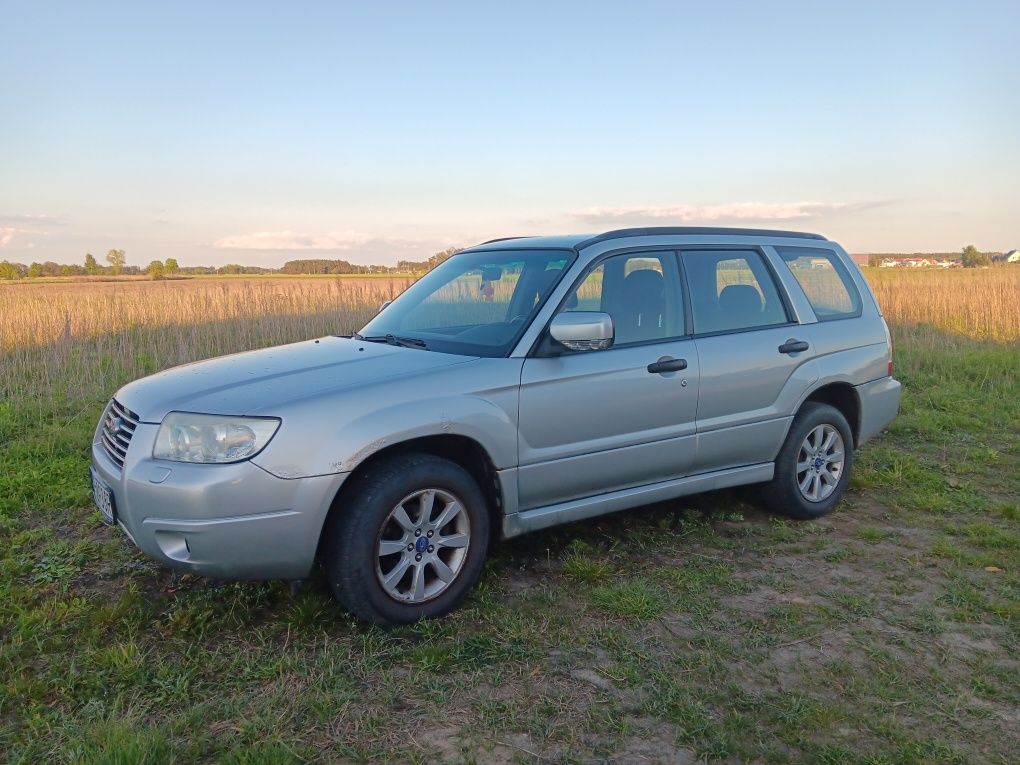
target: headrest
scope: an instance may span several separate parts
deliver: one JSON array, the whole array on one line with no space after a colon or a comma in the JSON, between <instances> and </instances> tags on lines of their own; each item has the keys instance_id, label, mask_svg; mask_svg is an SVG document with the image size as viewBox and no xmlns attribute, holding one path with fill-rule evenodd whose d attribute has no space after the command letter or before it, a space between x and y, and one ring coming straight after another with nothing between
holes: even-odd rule
<instances>
[{"instance_id":1,"label":"headrest","mask_svg":"<svg viewBox=\"0 0 1020 765\"><path fill-rule=\"evenodd\" d=\"M719 304L721 309L727 312L742 313L760 313L763 309L763 304L760 293L755 286L739 284L726 286L719 295Z\"/></svg>"}]
</instances>

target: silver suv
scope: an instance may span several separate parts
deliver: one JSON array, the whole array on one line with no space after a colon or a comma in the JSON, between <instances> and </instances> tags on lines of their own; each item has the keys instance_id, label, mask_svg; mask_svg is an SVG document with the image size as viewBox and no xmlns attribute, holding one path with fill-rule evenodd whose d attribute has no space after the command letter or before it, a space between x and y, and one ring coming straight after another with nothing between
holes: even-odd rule
<instances>
[{"instance_id":1,"label":"silver suv","mask_svg":"<svg viewBox=\"0 0 1020 765\"><path fill-rule=\"evenodd\" d=\"M855 449L882 430L896 414L901 390L894 378L888 328L861 273L840 246L818 235L779 231L702 228L650 228L612 231L601 235L496 239L456 255L416 282L352 337L329 337L185 365L127 384L108 405L96 430L92 452L92 492L105 520L118 524L143 551L170 566L220 578L305 578L320 558L333 591L346 608L365 619L385 626L441 615L459 603L478 578L490 541L710 489L757 483L766 507L797 518L816 518L835 508L848 484Z\"/></svg>"}]
</instances>

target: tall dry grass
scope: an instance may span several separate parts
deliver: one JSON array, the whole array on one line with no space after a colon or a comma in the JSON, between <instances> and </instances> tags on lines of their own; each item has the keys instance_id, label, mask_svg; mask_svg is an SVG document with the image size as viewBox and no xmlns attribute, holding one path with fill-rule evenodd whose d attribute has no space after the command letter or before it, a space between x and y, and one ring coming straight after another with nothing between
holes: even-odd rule
<instances>
[{"instance_id":1,"label":"tall dry grass","mask_svg":"<svg viewBox=\"0 0 1020 765\"><path fill-rule=\"evenodd\" d=\"M283 279L207 279L39 284L9 284L0 286L0 401L38 397L86 398L92 395L107 395L126 380L193 360L331 334L349 334L367 322L383 302L399 294L412 281L408 277L368 279L335 278Z\"/></svg>"},{"instance_id":2,"label":"tall dry grass","mask_svg":"<svg viewBox=\"0 0 1020 765\"><path fill-rule=\"evenodd\" d=\"M66 282L45 284L17 283L0 286L0 350L57 342L71 338L91 337L143 327L207 324L245 318L299 316L334 312L339 322L345 322L350 309L374 308L403 291L411 280L405 277L361 279L327 278L200 279L147 281Z\"/></svg>"},{"instance_id":3,"label":"tall dry grass","mask_svg":"<svg viewBox=\"0 0 1020 765\"><path fill-rule=\"evenodd\" d=\"M400 293L412 280L398 277L377 279L264 277L243 279L208 279L0 285L0 402L36 399L105 397L123 382L176 364L219 355L330 334L348 334L367 322L381 303ZM924 271L864 269L885 314L895 330L929 327L935 337L947 332L957 336L1013 343L1020 341L1020 266L980 270Z\"/></svg>"},{"instance_id":4,"label":"tall dry grass","mask_svg":"<svg viewBox=\"0 0 1020 765\"><path fill-rule=\"evenodd\" d=\"M1013 342L1020 340L1020 266L1009 265L984 269L953 269L949 270L868 268L863 270L887 319L892 325L905 326L926 325L958 335L986 340Z\"/></svg>"}]
</instances>

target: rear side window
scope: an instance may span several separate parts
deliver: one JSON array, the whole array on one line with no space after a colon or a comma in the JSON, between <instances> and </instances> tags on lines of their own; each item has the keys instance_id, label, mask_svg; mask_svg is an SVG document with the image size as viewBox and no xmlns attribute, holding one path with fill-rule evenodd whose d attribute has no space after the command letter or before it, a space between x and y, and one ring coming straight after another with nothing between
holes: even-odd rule
<instances>
[{"instance_id":1,"label":"rear side window","mask_svg":"<svg viewBox=\"0 0 1020 765\"><path fill-rule=\"evenodd\" d=\"M835 253L829 250L791 247L776 248L806 295L817 317L821 321L860 316L861 302L859 293L844 265Z\"/></svg>"},{"instance_id":2,"label":"rear side window","mask_svg":"<svg viewBox=\"0 0 1020 765\"><path fill-rule=\"evenodd\" d=\"M695 334L732 331L785 324L789 319L772 276L759 252L750 250L684 250L682 254L684 268L689 288Z\"/></svg>"}]
</instances>

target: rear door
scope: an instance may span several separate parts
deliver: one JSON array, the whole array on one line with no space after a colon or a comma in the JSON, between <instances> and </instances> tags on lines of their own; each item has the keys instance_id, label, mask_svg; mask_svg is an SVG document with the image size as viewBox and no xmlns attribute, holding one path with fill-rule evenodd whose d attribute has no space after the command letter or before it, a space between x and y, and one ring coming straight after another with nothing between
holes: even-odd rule
<instances>
[{"instance_id":1,"label":"rear door","mask_svg":"<svg viewBox=\"0 0 1020 765\"><path fill-rule=\"evenodd\" d=\"M520 469L518 475L520 509L524 510L683 476L693 463L698 389L698 361L693 341L686 333L684 305L674 250L614 254L593 264L559 310L605 311L614 319L615 341L610 349L529 358L524 362L520 395L519 440ZM686 369L657 372L648 367L663 359L685 360Z\"/></svg>"},{"instance_id":2,"label":"rear door","mask_svg":"<svg viewBox=\"0 0 1020 765\"><path fill-rule=\"evenodd\" d=\"M777 283L770 263L758 248L685 248L681 253L701 376L697 421L698 445L693 472L703 472L772 461L780 448L797 402L816 376L813 364L814 350Z\"/></svg>"}]
</instances>

